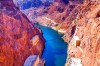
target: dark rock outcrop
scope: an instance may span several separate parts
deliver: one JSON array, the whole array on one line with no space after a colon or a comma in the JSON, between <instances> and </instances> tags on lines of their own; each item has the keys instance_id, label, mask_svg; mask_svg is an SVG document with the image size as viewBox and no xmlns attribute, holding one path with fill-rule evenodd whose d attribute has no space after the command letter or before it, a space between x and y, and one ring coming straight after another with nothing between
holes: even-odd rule
<instances>
[{"instance_id":1,"label":"dark rock outcrop","mask_svg":"<svg viewBox=\"0 0 100 66\"><path fill-rule=\"evenodd\" d=\"M16 6L14 5L12 0L0 0L0 66L23 66L24 63L27 57L31 55L37 55L41 56L44 45L44 40L39 29L38 28L33 26L32 24L23 13L20 12L18 8L14 7ZM36 35L39 37L37 38L32 39L32 36L33 38ZM35 39L35 44L31 42L31 38L33 42Z\"/></svg>"}]
</instances>

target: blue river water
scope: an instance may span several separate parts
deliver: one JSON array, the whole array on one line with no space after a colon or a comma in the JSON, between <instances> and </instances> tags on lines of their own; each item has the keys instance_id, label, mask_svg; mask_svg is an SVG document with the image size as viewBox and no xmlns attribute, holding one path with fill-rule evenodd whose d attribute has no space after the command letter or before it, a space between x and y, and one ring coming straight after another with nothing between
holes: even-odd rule
<instances>
[{"instance_id":1,"label":"blue river water","mask_svg":"<svg viewBox=\"0 0 100 66\"><path fill-rule=\"evenodd\" d=\"M46 41L45 44L45 48L43 52L42 58L45 60L46 60L45 66L64 66L66 61L67 55L67 44L63 41L64 40L60 37L63 36L56 31L48 27L43 27L45 26L38 25L39 28L40 26L41 31L42 29L43 35Z\"/></svg>"}]
</instances>

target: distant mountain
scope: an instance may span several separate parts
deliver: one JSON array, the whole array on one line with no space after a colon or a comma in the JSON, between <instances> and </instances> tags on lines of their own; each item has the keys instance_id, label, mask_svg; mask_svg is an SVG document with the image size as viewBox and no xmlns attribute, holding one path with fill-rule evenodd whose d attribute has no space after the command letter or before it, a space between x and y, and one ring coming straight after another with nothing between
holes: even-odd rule
<instances>
[{"instance_id":1,"label":"distant mountain","mask_svg":"<svg viewBox=\"0 0 100 66\"><path fill-rule=\"evenodd\" d=\"M56 0L13 0L17 7L18 7L22 10L27 9L31 7L37 7L44 6L48 6L53 2Z\"/></svg>"}]
</instances>

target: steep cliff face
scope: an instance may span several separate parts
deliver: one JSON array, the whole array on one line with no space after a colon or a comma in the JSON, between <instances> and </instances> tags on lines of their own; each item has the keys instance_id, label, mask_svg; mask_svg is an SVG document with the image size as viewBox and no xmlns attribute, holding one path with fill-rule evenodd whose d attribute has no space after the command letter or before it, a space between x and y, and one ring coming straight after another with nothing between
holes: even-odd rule
<instances>
[{"instance_id":1,"label":"steep cliff face","mask_svg":"<svg viewBox=\"0 0 100 66\"><path fill-rule=\"evenodd\" d=\"M69 45L68 49L69 57L72 58L72 57L76 58L80 58L82 62L82 65L85 66L99 66L100 64L100 3L98 2L88 2L90 3L86 3L81 6L82 8L77 16L76 20L76 24L73 26L76 26L75 30L73 31L75 31L73 35L72 36L71 41L69 38ZM79 38L81 43L77 46L78 45L74 45L75 43L74 36L80 37ZM73 29L73 28L74 27L70 28ZM66 33L67 35L69 34L67 33Z\"/></svg>"},{"instance_id":2,"label":"steep cliff face","mask_svg":"<svg viewBox=\"0 0 100 66\"><path fill-rule=\"evenodd\" d=\"M20 12L18 8L16 8L12 1L13 0L0 0L0 66L23 66L24 63L27 57L31 55L37 55L41 56L44 45L44 40L41 34L40 28L39 30L38 28L33 26L32 23L28 20L24 14ZM38 37L35 37L36 36Z\"/></svg>"}]
</instances>

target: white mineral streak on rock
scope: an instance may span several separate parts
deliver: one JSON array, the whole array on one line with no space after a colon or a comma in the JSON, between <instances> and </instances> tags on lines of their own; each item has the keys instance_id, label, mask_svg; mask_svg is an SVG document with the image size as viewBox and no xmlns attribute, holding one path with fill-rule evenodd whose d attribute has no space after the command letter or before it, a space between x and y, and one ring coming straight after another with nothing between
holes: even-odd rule
<instances>
[{"instance_id":1,"label":"white mineral streak on rock","mask_svg":"<svg viewBox=\"0 0 100 66\"><path fill-rule=\"evenodd\" d=\"M82 66L81 59L77 58L71 58L69 64L70 62L69 66Z\"/></svg>"}]
</instances>

